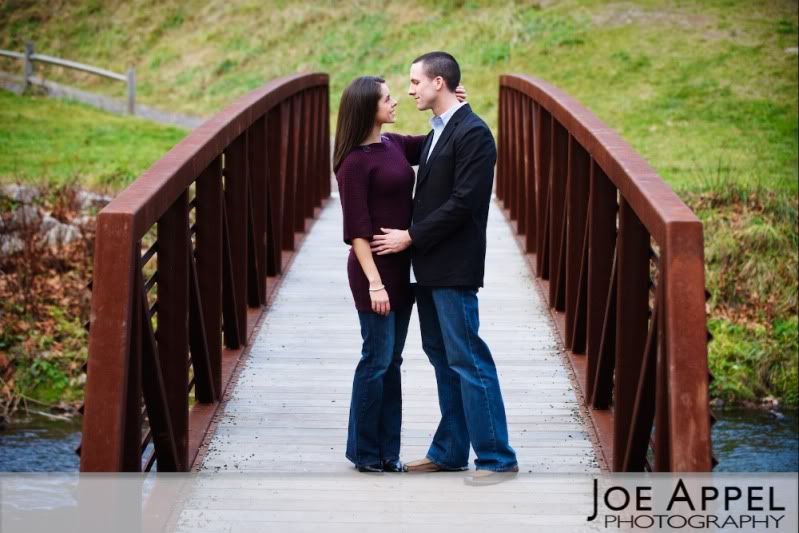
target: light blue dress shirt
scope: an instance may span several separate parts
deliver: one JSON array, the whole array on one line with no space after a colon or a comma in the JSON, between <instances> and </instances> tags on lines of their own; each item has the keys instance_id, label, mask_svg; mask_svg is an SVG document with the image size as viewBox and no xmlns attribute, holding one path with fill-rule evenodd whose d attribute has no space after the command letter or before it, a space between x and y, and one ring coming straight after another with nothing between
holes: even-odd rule
<instances>
[{"instance_id":1,"label":"light blue dress shirt","mask_svg":"<svg viewBox=\"0 0 799 533\"><path fill-rule=\"evenodd\" d=\"M468 102L459 102L440 115L434 116L430 119L430 124L433 130L433 137L426 161L428 161L434 149L436 144L447 124L456 111Z\"/></svg>"}]
</instances>

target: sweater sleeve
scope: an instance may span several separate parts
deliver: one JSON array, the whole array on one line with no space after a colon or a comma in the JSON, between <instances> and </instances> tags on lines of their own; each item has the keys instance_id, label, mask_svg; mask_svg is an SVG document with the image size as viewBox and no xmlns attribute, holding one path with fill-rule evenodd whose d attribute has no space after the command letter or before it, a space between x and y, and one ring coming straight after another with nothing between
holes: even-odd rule
<instances>
[{"instance_id":1,"label":"sweater sleeve","mask_svg":"<svg viewBox=\"0 0 799 533\"><path fill-rule=\"evenodd\" d=\"M391 133L387 135L402 147L406 159L411 166L417 165L419 164L424 143L427 137L426 135L417 136L396 134L397 133Z\"/></svg>"},{"instance_id":2,"label":"sweater sleeve","mask_svg":"<svg viewBox=\"0 0 799 533\"><path fill-rule=\"evenodd\" d=\"M373 229L369 208L369 199L370 169L355 158L350 156L342 162L337 174L343 213L343 239L346 244L351 245L354 238L363 238L371 240L373 233Z\"/></svg>"}]
</instances>

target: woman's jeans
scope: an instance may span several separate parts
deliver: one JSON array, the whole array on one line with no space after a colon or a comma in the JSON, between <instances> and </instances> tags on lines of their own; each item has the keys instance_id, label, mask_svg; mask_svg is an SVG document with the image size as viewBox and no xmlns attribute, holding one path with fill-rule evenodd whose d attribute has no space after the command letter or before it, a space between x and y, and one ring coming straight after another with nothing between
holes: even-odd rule
<instances>
[{"instance_id":1,"label":"woman's jeans","mask_svg":"<svg viewBox=\"0 0 799 533\"><path fill-rule=\"evenodd\" d=\"M458 470L468 467L470 444L476 455L475 465L477 469L507 471L517 467L516 453L509 444L507 422L496 368L488 346L478 335L479 323L477 289L457 287L416 287L416 301L420 324L423 348L434 368L437 384L441 419L427 455L435 463L447 469Z\"/></svg>"},{"instance_id":2,"label":"woman's jeans","mask_svg":"<svg viewBox=\"0 0 799 533\"><path fill-rule=\"evenodd\" d=\"M363 340L361 358L355 370L350 408L346 457L357 466L374 465L399 459L402 409L400 365L411 313L411 306L406 309L393 310L385 317L372 312L358 312Z\"/></svg>"}]
</instances>

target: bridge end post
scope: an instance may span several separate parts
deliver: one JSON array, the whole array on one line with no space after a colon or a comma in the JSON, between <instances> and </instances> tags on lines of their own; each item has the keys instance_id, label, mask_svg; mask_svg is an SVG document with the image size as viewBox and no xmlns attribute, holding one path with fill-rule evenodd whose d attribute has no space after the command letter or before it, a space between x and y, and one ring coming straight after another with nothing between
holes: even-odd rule
<instances>
[{"instance_id":1,"label":"bridge end post","mask_svg":"<svg viewBox=\"0 0 799 533\"><path fill-rule=\"evenodd\" d=\"M664 289L665 301L666 378L669 391L668 410L669 425L670 471L706 472L712 470L712 452L710 435L709 388L705 300L703 228L700 220L675 222L669 225L666 232Z\"/></svg>"}]
</instances>

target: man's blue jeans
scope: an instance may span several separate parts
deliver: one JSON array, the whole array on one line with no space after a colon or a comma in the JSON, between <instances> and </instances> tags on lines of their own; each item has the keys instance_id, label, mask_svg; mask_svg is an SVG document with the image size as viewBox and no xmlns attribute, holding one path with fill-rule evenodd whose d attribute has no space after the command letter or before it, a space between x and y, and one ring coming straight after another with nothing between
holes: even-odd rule
<instances>
[{"instance_id":1,"label":"man's blue jeans","mask_svg":"<svg viewBox=\"0 0 799 533\"><path fill-rule=\"evenodd\" d=\"M421 330L423 348L435 370L441 415L441 419L427 455L430 460L444 468L456 470L468 467L470 443L476 454L475 465L477 469L507 471L517 466L516 454L509 444L507 424L496 368L488 346L478 335L479 321L477 291L471 288L453 287L416 287L416 298Z\"/></svg>"},{"instance_id":2,"label":"man's blue jeans","mask_svg":"<svg viewBox=\"0 0 799 533\"><path fill-rule=\"evenodd\" d=\"M380 464L385 461L399 461L402 409L400 368L402 361L402 353L406 339L411 310L410 305L407 309L392 310L386 318L372 312L358 312L363 340L361 358L355 370L350 408L346 457L357 466Z\"/></svg>"}]
</instances>

